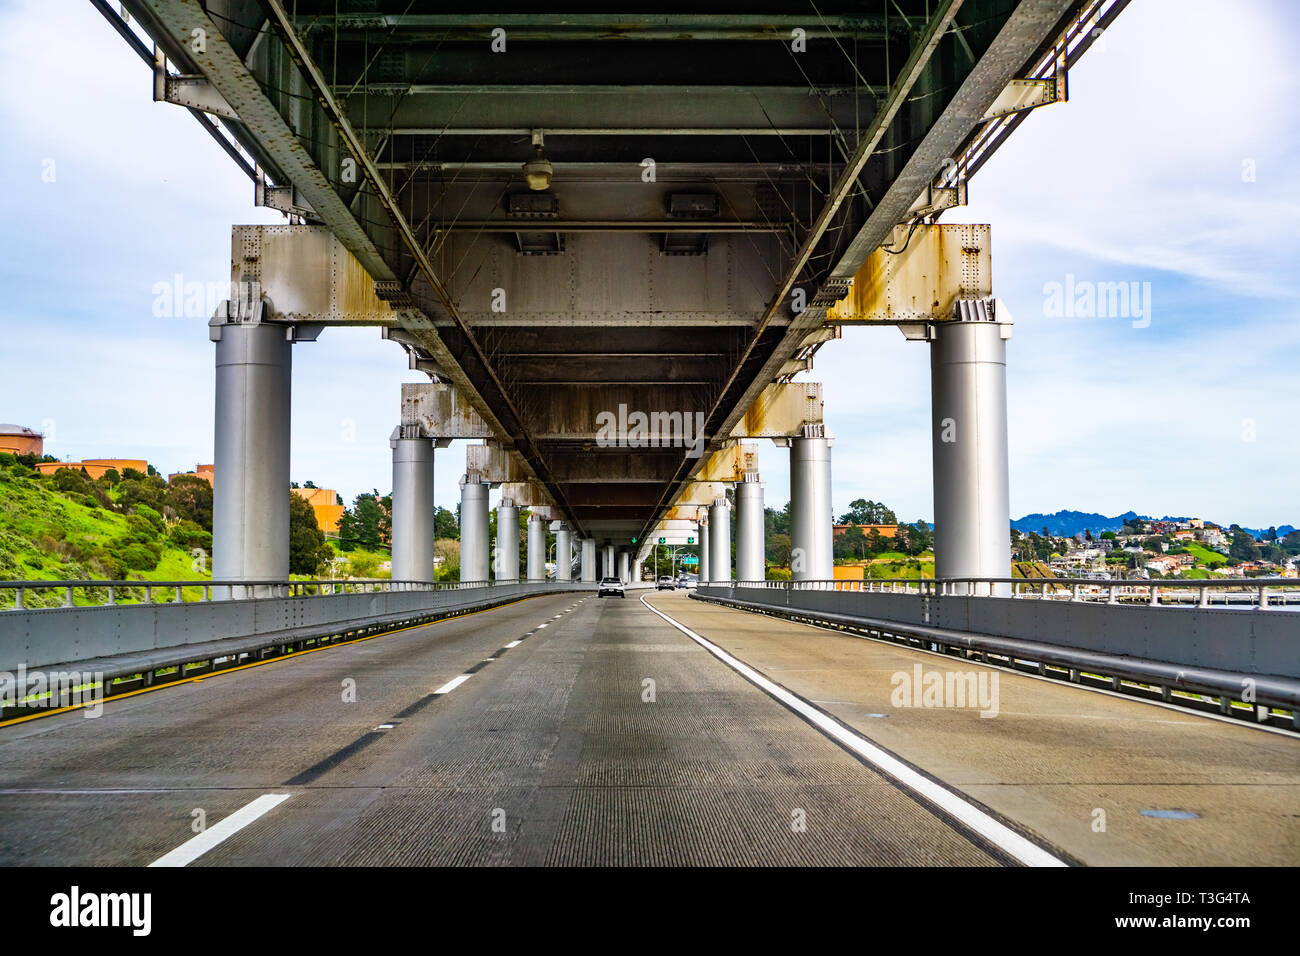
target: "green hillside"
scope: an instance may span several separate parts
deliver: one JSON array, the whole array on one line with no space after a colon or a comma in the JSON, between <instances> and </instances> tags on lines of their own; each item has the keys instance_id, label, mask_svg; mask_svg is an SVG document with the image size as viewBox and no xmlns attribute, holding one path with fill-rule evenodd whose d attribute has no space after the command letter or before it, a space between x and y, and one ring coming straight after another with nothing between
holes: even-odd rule
<instances>
[{"instance_id":1,"label":"green hillside","mask_svg":"<svg viewBox=\"0 0 1300 956\"><path fill-rule=\"evenodd\" d=\"M39 475L11 455L0 453L0 580L207 580L212 535L193 518L210 520L210 492L184 485L172 490L159 477L134 474L91 481L85 474L64 469L52 476ZM62 593L30 591L24 597L29 607L62 604ZM11 592L0 595L0 602L12 607L13 597ZM91 603L87 595L78 594L77 603ZM120 596L124 601L137 597L129 592ZM198 599L197 589L186 598Z\"/></svg>"}]
</instances>

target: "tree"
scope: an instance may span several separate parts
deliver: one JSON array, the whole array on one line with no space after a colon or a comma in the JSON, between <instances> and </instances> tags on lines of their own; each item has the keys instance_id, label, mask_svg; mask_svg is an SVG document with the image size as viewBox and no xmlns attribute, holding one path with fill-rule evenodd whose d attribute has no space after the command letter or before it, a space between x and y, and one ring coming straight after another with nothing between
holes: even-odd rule
<instances>
[{"instance_id":1,"label":"tree","mask_svg":"<svg viewBox=\"0 0 1300 956\"><path fill-rule=\"evenodd\" d=\"M434 530L435 539L444 539L459 540L459 528L456 515L444 507L435 507Z\"/></svg>"},{"instance_id":2,"label":"tree","mask_svg":"<svg viewBox=\"0 0 1300 956\"><path fill-rule=\"evenodd\" d=\"M290 506L289 523L289 570L291 574L317 575L332 557L333 553L318 525L314 509L303 497L289 491Z\"/></svg>"},{"instance_id":3,"label":"tree","mask_svg":"<svg viewBox=\"0 0 1300 956\"><path fill-rule=\"evenodd\" d=\"M386 515L383 500L375 493L362 493L356 497L352 508L345 510L338 523L341 549L348 552L358 547L368 550L379 550L385 542L385 533L391 534L391 518Z\"/></svg>"},{"instance_id":4,"label":"tree","mask_svg":"<svg viewBox=\"0 0 1300 956\"><path fill-rule=\"evenodd\" d=\"M190 520L208 532L212 531L213 487L205 480L191 475L178 475L172 481L167 496L168 503L173 507L181 520Z\"/></svg>"},{"instance_id":5,"label":"tree","mask_svg":"<svg viewBox=\"0 0 1300 956\"><path fill-rule=\"evenodd\" d=\"M897 524L896 514L882 503L861 499L850 502L849 511L845 512L839 519L839 524Z\"/></svg>"},{"instance_id":6,"label":"tree","mask_svg":"<svg viewBox=\"0 0 1300 956\"><path fill-rule=\"evenodd\" d=\"M859 527L850 527L843 533L835 537L833 541L833 556L841 560L850 559L862 559L866 557L868 546L868 540ZM876 533L875 529L871 529L874 535Z\"/></svg>"},{"instance_id":7,"label":"tree","mask_svg":"<svg viewBox=\"0 0 1300 956\"><path fill-rule=\"evenodd\" d=\"M779 566L789 566L791 558L791 540L788 534L782 533L777 533L767 537L767 558L773 564Z\"/></svg>"},{"instance_id":8,"label":"tree","mask_svg":"<svg viewBox=\"0 0 1300 956\"><path fill-rule=\"evenodd\" d=\"M934 534L928 523L923 520L918 520L909 533L909 540L913 542L915 549L914 554L920 554L933 548L934 542Z\"/></svg>"},{"instance_id":9,"label":"tree","mask_svg":"<svg viewBox=\"0 0 1300 956\"><path fill-rule=\"evenodd\" d=\"M1258 560L1260 555L1259 549L1253 537L1247 532L1239 529L1233 532L1228 555L1239 562Z\"/></svg>"}]
</instances>

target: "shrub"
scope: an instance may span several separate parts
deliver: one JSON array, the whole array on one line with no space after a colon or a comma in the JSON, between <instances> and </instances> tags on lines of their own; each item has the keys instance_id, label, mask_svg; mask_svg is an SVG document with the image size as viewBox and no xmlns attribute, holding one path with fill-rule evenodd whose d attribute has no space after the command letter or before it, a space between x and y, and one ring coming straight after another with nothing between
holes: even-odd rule
<instances>
[{"instance_id":1,"label":"shrub","mask_svg":"<svg viewBox=\"0 0 1300 956\"><path fill-rule=\"evenodd\" d=\"M152 570L158 565L158 555L146 545L138 543L130 543L115 551L114 556L129 569L147 571Z\"/></svg>"}]
</instances>

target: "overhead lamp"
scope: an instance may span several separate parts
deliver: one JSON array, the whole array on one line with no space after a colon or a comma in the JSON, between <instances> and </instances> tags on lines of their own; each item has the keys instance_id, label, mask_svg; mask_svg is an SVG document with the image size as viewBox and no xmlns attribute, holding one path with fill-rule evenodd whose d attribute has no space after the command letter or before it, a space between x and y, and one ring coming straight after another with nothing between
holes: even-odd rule
<instances>
[{"instance_id":1,"label":"overhead lamp","mask_svg":"<svg viewBox=\"0 0 1300 956\"><path fill-rule=\"evenodd\" d=\"M553 173L553 165L543 156L543 134L541 130L533 130L532 135L532 142L535 152L534 158L524 163L522 168L529 188L534 191L542 191L549 188Z\"/></svg>"}]
</instances>

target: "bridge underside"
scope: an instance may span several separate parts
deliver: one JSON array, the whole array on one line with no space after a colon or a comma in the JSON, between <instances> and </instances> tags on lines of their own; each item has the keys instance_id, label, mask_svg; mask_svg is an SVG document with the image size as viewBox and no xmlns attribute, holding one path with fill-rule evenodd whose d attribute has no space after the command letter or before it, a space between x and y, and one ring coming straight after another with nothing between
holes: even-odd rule
<instances>
[{"instance_id":1,"label":"bridge underside","mask_svg":"<svg viewBox=\"0 0 1300 956\"><path fill-rule=\"evenodd\" d=\"M965 180L1023 115L1026 94L1064 97L1064 67L1124 4L1108 0L840 0L819 9L759 2L739 14L672 2L651 14L519 12L519 7L322 0L124 0L129 26L102 0L92 0L155 67L155 97L190 107L256 180L258 201L332 232L360 264L393 314L380 321L418 367L461 392L520 473L578 534L621 543L650 533L690 486L709 453L749 436L744 421L765 389L810 368L816 349L838 332L825 318L868 257L899 224L929 222L964 195ZM674 414L699 427L669 448L633 449L601 439L598 417L619 411Z\"/></svg>"}]
</instances>

